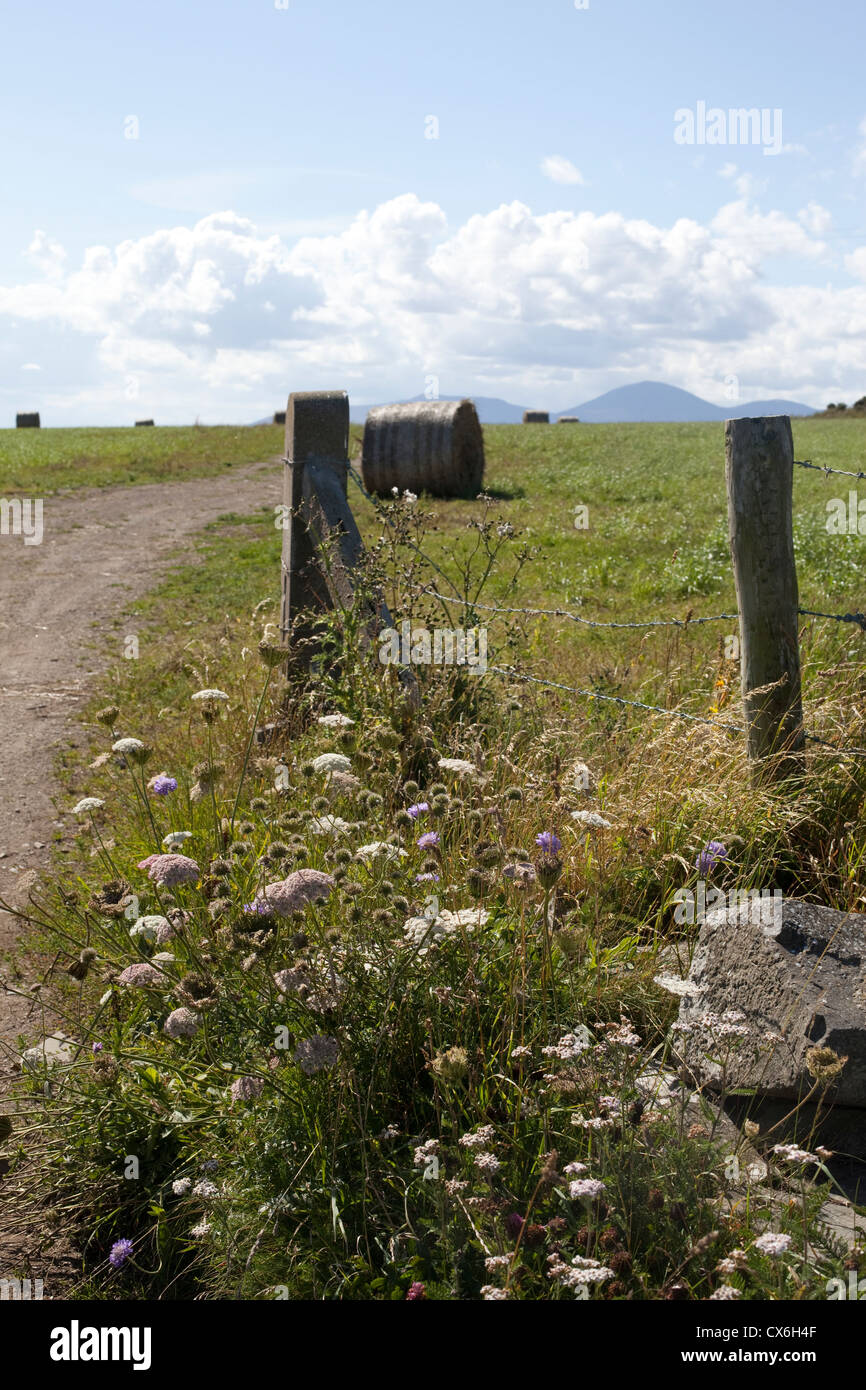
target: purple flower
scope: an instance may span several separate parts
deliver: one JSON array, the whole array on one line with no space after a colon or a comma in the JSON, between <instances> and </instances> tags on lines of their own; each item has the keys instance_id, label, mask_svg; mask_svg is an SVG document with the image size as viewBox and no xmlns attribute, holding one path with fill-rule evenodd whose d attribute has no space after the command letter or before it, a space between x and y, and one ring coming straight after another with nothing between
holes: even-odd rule
<instances>
[{"instance_id":1,"label":"purple flower","mask_svg":"<svg viewBox=\"0 0 866 1390\"><path fill-rule=\"evenodd\" d=\"M178 785L177 781L175 778L165 774L161 774L153 778L150 784L151 789L156 795L164 796L176 790Z\"/></svg>"},{"instance_id":2,"label":"purple flower","mask_svg":"<svg viewBox=\"0 0 866 1390\"><path fill-rule=\"evenodd\" d=\"M422 849L432 848L438 846L440 837L438 832L434 831L429 831L418 837L417 842L418 847Z\"/></svg>"},{"instance_id":3,"label":"purple flower","mask_svg":"<svg viewBox=\"0 0 866 1390\"><path fill-rule=\"evenodd\" d=\"M714 864L728 857L728 850L722 842L711 840L700 853L694 864L700 874L706 874Z\"/></svg>"},{"instance_id":4,"label":"purple flower","mask_svg":"<svg viewBox=\"0 0 866 1390\"><path fill-rule=\"evenodd\" d=\"M127 1239L121 1239L112 1246L108 1259L111 1266L116 1269L121 1268L133 1252L133 1242Z\"/></svg>"},{"instance_id":5,"label":"purple flower","mask_svg":"<svg viewBox=\"0 0 866 1390\"><path fill-rule=\"evenodd\" d=\"M416 820L423 813L429 812L430 808L429 804L425 802L417 803L407 808L407 814Z\"/></svg>"},{"instance_id":6,"label":"purple flower","mask_svg":"<svg viewBox=\"0 0 866 1390\"><path fill-rule=\"evenodd\" d=\"M256 899L251 902L244 905L243 911L245 915L253 915L270 916L275 913L275 909L272 904L263 899Z\"/></svg>"},{"instance_id":7,"label":"purple flower","mask_svg":"<svg viewBox=\"0 0 866 1390\"><path fill-rule=\"evenodd\" d=\"M104 1046L102 1042L94 1042L92 1045L92 1051L94 1054L100 1052Z\"/></svg>"},{"instance_id":8,"label":"purple flower","mask_svg":"<svg viewBox=\"0 0 866 1390\"><path fill-rule=\"evenodd\" d=\"M504 1223L506 1231L511 1239L515 1239L519 1236L524 1225L524 1219L519 1213L513 1212L506 1217Z\"/></svg>"},{"instance_id":9,"label":"purple flower","mask_svg":"<svg viewBox=\"0 0 866 1390\"><path fill-rule=\"evenodd\" d=\"M432 872L427 872L425 873L420 873L415 876L415 883L432 881L439 882L439 875Z\"/></svg>"},{"instance_id":10,"label":"purple flower","mask_svg":"<svg viewBox=\"0 0 866 1390\"><path fill-rule=\"evenodd\" d=\"M407 1292L406 1297L406 1301L416 1301L426 1299L426 1287L422 1282L416 1281L411 1284Z\"/></svg>"},{"instance_id":11,"label":"purple flower","mask_svg":"<svg viewBox=\"0 0 866 1390\"><path fill-rule=\"evenodd\" d=\"M562 846L561 840L551 831L545 831L536 836L535 843L541 849L543 853L557 854Z\"/></svg>"}]
</instances>

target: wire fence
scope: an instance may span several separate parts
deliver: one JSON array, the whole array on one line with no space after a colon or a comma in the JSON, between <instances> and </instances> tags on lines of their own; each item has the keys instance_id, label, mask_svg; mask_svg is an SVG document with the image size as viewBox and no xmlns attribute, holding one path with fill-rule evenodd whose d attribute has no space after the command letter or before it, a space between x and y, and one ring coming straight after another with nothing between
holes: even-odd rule
<instances>
[{"instance_id":1,"label":"wire fence","mask_svg":"<svg viewBox=\"0 0 866 1390\"><path fill-rule=\"evenodd\" d=\"M403 541L440 575L454 590L454 594L443 594L431 585L412 586L411 592L435 598L444 603L459 603L466 609L505 615L564 619L586 627L600 629L649 629L674 627L682 629L722 621L739 622L739 612L724 613L707 616L631 621L612 621L592 620L562 608L539 608L493 605L470 599L462 595L438 563L409 538ZM748 733L745 725L724 721L570 685L518 671L514 668L491 665L486 670L516 681L553 689L587 699L610 703L741 735ZM866 633L866 615L862 612L835 614L798 607L798 615L855 625ZM866 749L838 745L804 729L805 740L839 755L866 758ZM350 465L348 471L359 490L387 522L388 514L381 501L366 490L355 469ZM827 474L834 473L863 478L866 473L852 473L795 460L796 466L817 469Z\"/></svg>"}]
</instances>

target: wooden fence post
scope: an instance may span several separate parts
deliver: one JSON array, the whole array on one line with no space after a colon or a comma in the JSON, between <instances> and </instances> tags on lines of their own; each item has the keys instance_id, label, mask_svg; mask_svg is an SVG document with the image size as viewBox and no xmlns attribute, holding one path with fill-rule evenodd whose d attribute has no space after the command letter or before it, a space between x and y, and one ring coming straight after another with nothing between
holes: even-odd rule
<instances>
[{"instance_id":1,"label":"wooden fence post","mask_svg":"<svg viewBox=\"0 0 866 1390\"><path fill-rule=\"evenodd\" d=\"M777 781L802 772L804 743L798 627L798 592L792 534L793 443L790 420L787 416L729 419L725 425L727 499L730 543L739 611L741 676L748 749L756 782Z\"/></svg>"},{"instance_id":2,"label":"wooden fence post","mask_svg":"<svg viewBox=\"0 0 866 1390\"><path fill-rule=\"evenodd\" d=\"M289 396L286 414L283 499L287 514L283 533L281 627L282 637L296 645L310 640L310 625L305 616L331 607L331 597L316 556L315 537L310 534L307 502L311 494L311 471L330 473L345 499L347 483L349 416L348 395L342 391L294 392Z\"/></svg>"}]
</instances>

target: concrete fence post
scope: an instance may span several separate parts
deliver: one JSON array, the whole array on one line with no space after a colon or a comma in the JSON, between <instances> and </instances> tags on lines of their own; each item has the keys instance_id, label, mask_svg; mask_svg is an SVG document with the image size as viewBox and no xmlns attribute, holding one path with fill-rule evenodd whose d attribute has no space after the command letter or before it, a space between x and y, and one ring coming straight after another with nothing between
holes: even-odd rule
<instances>
[{"instance_id":1,"label":"concrete fence post","mask_svg":"<svg viewBox=\"0 0 866 1390\"><path fill-rule=\"evenodd\" d=\"M798 591L792 532L793 440L788 416L730 419L725 424L727 501L730 542L739 613L741 677L748 750L756 782L778 781L802 773L804 741L798 625Z\"/></svg>"}]
</instances>

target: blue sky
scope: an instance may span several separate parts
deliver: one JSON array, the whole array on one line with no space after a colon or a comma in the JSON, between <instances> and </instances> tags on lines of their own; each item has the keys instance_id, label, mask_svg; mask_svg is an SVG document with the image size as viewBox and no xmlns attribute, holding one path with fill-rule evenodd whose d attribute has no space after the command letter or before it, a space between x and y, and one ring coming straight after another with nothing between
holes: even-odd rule
<instances>
[{"instance_id":1,"label":"blue sky","mask_svg":"<svg viewBox=\"0 0 866 1390\"><path fill-rule=\"evenodd\" d=\"M16 409L39 408L46 424L125 423L139 414L169 422L253 419L283 404L289 389L345 386L357 402L435 391L492 395L559 410L626 382L653 376L716 400L785 394L814 404L866 394L866 94L862 79L864 14L851 4L732 0L725 5L629 0L560 0L411 3L395 0L243 0L62 4L2 6L5 60L0 105L6 207L0 225L0 427L11 423ZM675 113L696 110L756 108L775 122L777 154L742 142L677 143Z\"/></svg>"}]
</instances>

